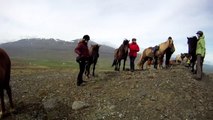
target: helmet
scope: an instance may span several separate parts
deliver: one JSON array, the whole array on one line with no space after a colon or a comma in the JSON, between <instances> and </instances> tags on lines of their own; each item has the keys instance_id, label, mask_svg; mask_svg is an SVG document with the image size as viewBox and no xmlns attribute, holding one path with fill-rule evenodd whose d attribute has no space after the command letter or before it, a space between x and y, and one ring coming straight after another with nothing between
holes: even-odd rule
<instances>
[{"instance_id":1,"label":"helmet","mask_svg":"<svg viewBox=\"0 0 213 120\"><path fill-rule=\"evenodd\" d=\"M132 38L132 41L136 41L136 38Z\"/></svg>"},{"instance_id":2,"label":"helmet","mask_svg":"<svg viewBox=\"0 0 213 120\"><path fill-rule=\"evenodd\" d=\"M195 34L199 34L197 35L202 36L203 34L203 32L201 31L199 31Z\"/></svg>"},{"instance_id":3,"label":"helmet","mask_svg":"<svg viewBox=\"0 0 213 120\"><path fill-rule=\"evenodd\" d=\"M169 35L168 39L172 39L171 35L170 37Z\"/></svg>"},{"instance_id":4,"label":"helmet","mask_svg":"<svg viewBox=\"0 0 213 120\"><path fill-rule=\"evenodd\" d=\"M89 35L85 35L84 34L83 39L89 41L90 39Z\"/></svg>"}]
</instances>

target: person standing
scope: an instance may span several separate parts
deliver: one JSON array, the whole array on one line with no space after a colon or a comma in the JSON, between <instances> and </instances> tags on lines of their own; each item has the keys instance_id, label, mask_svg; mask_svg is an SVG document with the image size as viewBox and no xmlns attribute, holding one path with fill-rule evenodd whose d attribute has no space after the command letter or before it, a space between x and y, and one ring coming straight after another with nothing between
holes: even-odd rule
<instances>
[{"instance_id":1,"label":"person standing","mask_svg":"<svg viewBox=\"0 0 213 120\"><path fill-rule=\"evenodd\" d=\"M165 64L166 68L170 68L171 67L170 63L170 59L172 55L175 51L174 43L172 47L171 47L165 51L166 53L165 52L166 56ZM173 41L172 37L168 37L168 40L172 40Z\"/></svg>"},{"instance_id":2,"label":"person standing","mask_svg":"<svg viewBox=\"0 0 213 120\"><path fill-rule=\"evenodd\" d=\"M78 61L80 71L79 71L77 79L77 86L79 86L84 82L85 82L83 79L83 74L85 70L86 63L87 63L89 59L89 55L88 42L90 39L89 35L84 35L82 40L80 41L75 49L75 53L79 54L78 55L76 59L77 63Z\"/></svg>"},{"instance_id":3,"label":"person standing","mask_svg":"<svg viewBox=\"0 0 213 120\"><path fill-rule=\"evenodd\" d=\"M134 63L136 56L137 58L137 51L138 53L140 49L137 43L136 42L136 38L133 38L132 41L133 42L129 44L129 48L130 52L129 51L130 65L130 69L132 73L135 69L135 65Z\"/></svg>"},{"instance_id":4,"label":"person standing","mask_svg":"<svg viewBox=\"0 0 213 120\"><path fill-rule=\"evenodd\" d=\"M196 33L198 38L196 50L197 62L197 71L195 79L197 80L201 80L202 78L203 68L203 64L206 52L205 41L205 37L203 32L201 31L199 31Z\"/></svg>"}]
</instances>

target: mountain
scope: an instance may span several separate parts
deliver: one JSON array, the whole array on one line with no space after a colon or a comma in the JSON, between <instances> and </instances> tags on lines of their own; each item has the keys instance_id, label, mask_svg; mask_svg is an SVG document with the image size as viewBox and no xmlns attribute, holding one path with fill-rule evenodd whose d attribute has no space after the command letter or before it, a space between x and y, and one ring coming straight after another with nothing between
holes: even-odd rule
<instances>
[{"instance_id":1,"label":"mountain","mask_svg":"<svg viewBox=\"0 0 213 120\"><path fill-rule=\"evenodd\" d=\"M62 61L75 61L76 55L76 53L74 53L74 49L78 43L79 39L74 40L70 41L70 42L58 39L51 39L53 38L47 39L36 38L32 38L30 39L22 39L14 42L10 42L2 44L0 44L0 48L2 48L6 50L10 57L14 59L31 60L43 60ZM106 63L103 62L108 61L107 63L112 62L113 58L114 47L113 49L112 47L105 45L101 45L99 53L100 53L100 55L99 62L104 64ZM205 64L204 65L204 72L208 73L212 73L213 71L213 65ZM97 43L93 41L89 41L89 47L90 45L91 44L97 44ZM140 54L137 58L138 60L139 58ZM170 58L173 59L175 58Z\"/></svg>"},{"instance_id":2,"label":"mountain","mask_svg":"<svg viewBox=\"0 0 213 120\"><path fill-rule=\"evenodd\" d=\"M213 65L208 64L204 64L203 67L205 73L213 73Z\"/></svg>"},{"instance_id":3,"label":"mountain","mask_svg":"<svg viewBox=\"0 0 213 120\"><path fill-rule=\"evenodd\" d=\"M10 42L2 44L0 44L0 47L6 50L7 52L11 58L26 59L33 59L38 60L36 59L43 60L60 60L64 61L71 60L75 60L76 54L74 53L74 49L78 43L79 39L78 39L71 41L70 42L58 39L51 39L53 38L47 39L36 38L33 38L29 39L22 39L14 42ZM104 59L111 59L113 58L113 54L114 48L105 45L101 45L99 53L100 53L100 57ZM92 44L98 44L92 41L89 41L89 47L91 43Z\"/></svg>"}]
</instances>

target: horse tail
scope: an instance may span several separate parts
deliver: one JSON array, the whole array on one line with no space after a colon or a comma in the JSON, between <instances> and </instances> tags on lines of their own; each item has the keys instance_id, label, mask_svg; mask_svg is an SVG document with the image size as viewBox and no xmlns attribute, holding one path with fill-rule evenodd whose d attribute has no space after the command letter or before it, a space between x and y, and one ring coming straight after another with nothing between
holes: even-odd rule
<instances>
[{"instance_id":1,"label":"horse tail","mask_svg":"<svg viewBox=\"0 0 213 120\"><path fill-rule=\"evenodd\" d=\"M141 56L137 63L138 68L142 68L143 56L143 54L141 54Z\"/></svg>"},{"instance_id":2,"label":"horse tail","mask_svg":"<svg viewBox=\"0 0 213 120\"><path fill-rule=\"evenodd\" d=\"M116 65L117 61L115 58L112 64L112 67Z\"/></svg>"}]
</instances>

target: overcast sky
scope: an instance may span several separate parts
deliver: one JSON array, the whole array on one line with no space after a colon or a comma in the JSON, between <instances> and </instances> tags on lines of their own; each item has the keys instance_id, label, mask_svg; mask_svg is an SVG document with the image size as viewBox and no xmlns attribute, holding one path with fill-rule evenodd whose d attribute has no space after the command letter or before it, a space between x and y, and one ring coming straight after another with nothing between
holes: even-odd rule
<instances>
[{"instance_id":1,"label":"overcast sky","mask_svg":"<svg viewBox=\"0 0 213 120\"><path fill-rule=\"evenodd\" d=\"M187 37L195 35L198 30L203 30L206 37L206 43L207 51L206 62L213 64L213 7L213 0L0 0L0 43L15 41L24 38L54 38L69 41L80 38L85 34L89 34L92 40L98 43L110 45L113 47L118 47L122 42L124 38L131 39L136 38L141 50L150 46L154 46L163 42L170 36L174 39L176 49L175 54L188 51L187 46Z\"/></svg>"}]
</instances>

